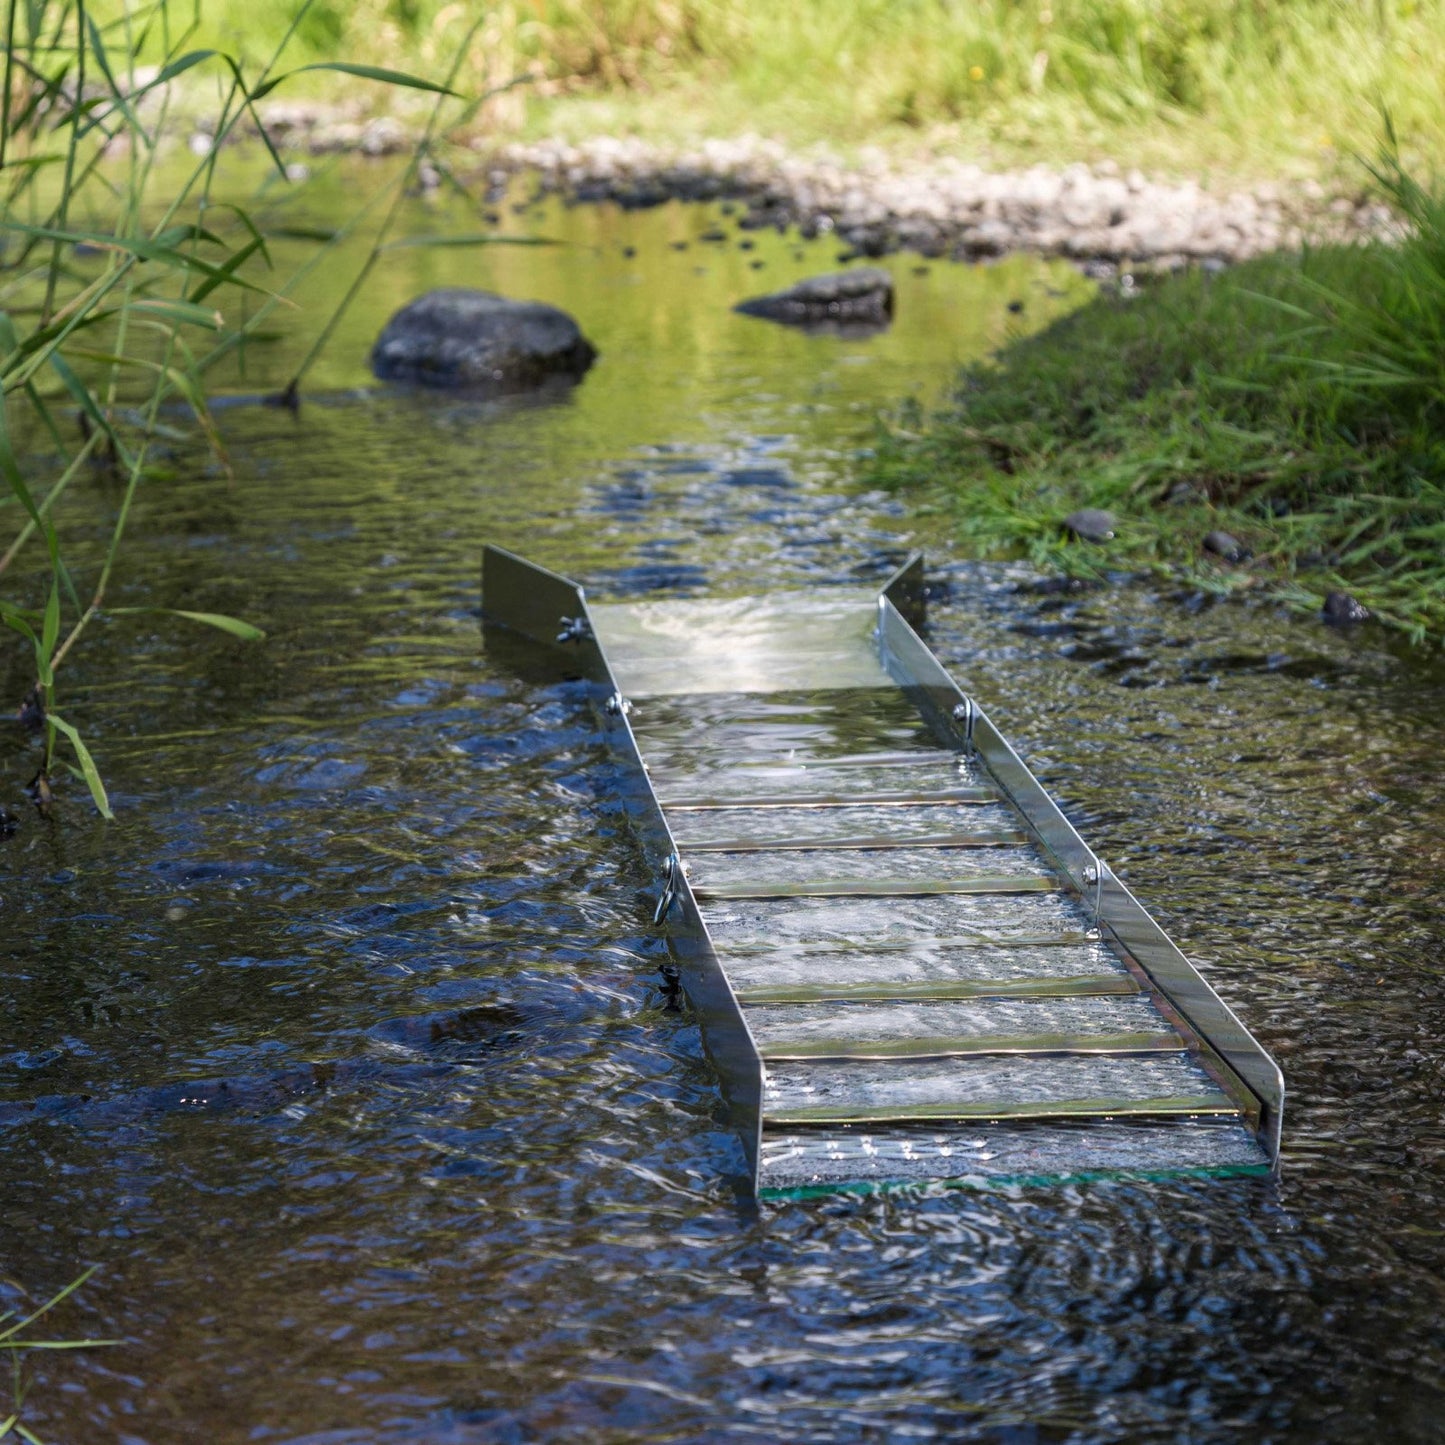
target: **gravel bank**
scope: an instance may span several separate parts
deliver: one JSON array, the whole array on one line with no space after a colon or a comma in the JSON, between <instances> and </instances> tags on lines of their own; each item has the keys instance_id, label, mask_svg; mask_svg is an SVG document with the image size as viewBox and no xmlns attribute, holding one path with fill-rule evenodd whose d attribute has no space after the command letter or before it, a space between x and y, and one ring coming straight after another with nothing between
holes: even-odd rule
<instances>
[{"instance_id":1,"label":"gravel bank","mask_svg":"<svg viewBox=\"0 0 1445 1445\"><path fill-rule=\"evenodd\" d=\"M953 157L901 164L880 150L848 163L827 155L791 152L779 143L754 137L708 141L681 153L634 138L599 137L577 144L551 140L504 145L482 137L471 142L484 164L484 182L497 189L518 173L535 173L543 188L577 201L609 201L636 208L675 199L741 201L743 228L796 227L803 234L835 233L845 254L874 257L902 249L972 260L1022 250L1073 259L1092 271L1172 271L1190 264L1224 265L1275 249L1390 232L1390 211L1367 193L1333 194L1318 182L1207 189L1196 181L1160 182L1114 163L992 171ZM408 148L412 137L390 116L362 121L295 105L271 107L265 118L278 143L314 153L356 150L379 156Z\"/></svg>"},{"instance_id":2,"label":"gravel bank","mask_svg":"<svg viewBox=\"0 0 1445 1445\"><path fill-rule=\"evenodd\" d=\"M1329 195L1319 183L1211 191L1196 182L1162 183L1112 163L994 172L951 157L903 169L880 153L849 166L830 158L791 154L782 146L761 140L709 141L686 155L674 155L638 141L601 137L579 145L548 141L502 147L490 155L494 182L519 171L536 172L546 187L578 200L609 200L634 207L670 199L736 199L746 204L742 226L797 227L805 235L834 231L847 251L874 257L904 248L932 256L978 259L1023 250L1074 259L1093 270L1171 271L1192 263L1218 266L1305 242L1389 233L1393 215L1368 195Z\"/></svg>"}]
</instances>

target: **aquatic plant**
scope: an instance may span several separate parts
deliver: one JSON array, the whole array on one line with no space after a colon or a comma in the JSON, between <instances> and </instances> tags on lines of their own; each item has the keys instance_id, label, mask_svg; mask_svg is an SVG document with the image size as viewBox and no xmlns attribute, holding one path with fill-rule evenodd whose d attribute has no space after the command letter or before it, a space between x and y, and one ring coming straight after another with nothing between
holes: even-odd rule
<instances>
[{"instance_id":1,"label":"aquatic plant","mask_svg":"<svg viewBox=\"0 0 1445 1445\"><path fill-rule=\"evenodd\" d=\"M217 195L218 166L229 139L247 128L268 148L278 184L294 182L258 118L256 104L299 72L279 70L280 59L310 10L300 4L259 68L194 41L200 13L160 0L93 11L83 0L8 0L0 134L0 377L5 401L0 416L0 515L8 516L11 534L0 555L0 618L33 652L35 684L20 706L20 721L43 737L43 757L30 789L47 804L57 766L82 777L102 814L112 816L106 790L77 720L61 709L57 679L68 657L99 617L157 611L254 642L263 634L243 619L202 610L106 606L138 488L164 481L155 444L178 436L170 413L183 405L221 468L228 468L224 444L207 405L206 374L284 307L327 252L325 245L285 280L275 277L267 235L257 215ZM173 84L205 67L219 76L220 105L211 136L177 179L174 164L161 170ZM110 486L96 495L95 510L113 513L99 565L75 564L56 519L61 498L88 473ZM451 85L368 65L326 59L302 67L432 93L435 106L454 93ZM34 596L15 594L16 558L35 545L47 549L44 584ZM335 230L333 245L409 178L424 152L419 148L411 165Z\"/></svg>"},{"instance_id":2,"label":"aquatic plant","mask_svg":"<svg viewBox=\"0 0 1445 1445\"><path fill-rule=\"evenodd\" d=\"M112 1346L120 1341L89 1338L59 1340L31 1338L25 1333L33 1324L81 1288L95 1272L97 1266L93 1266L26 1315L17 1318L16 1310L0 1312L0 1356L9 1354L13 1363L12 1407L9 1414L0 1419L0 1441L13 1436L32 1445L43 1444L21 1419L26 1393L21 1371L21 1361L24 1353L31 1351L71 1351Z\"/></svg>"}]
</instances>

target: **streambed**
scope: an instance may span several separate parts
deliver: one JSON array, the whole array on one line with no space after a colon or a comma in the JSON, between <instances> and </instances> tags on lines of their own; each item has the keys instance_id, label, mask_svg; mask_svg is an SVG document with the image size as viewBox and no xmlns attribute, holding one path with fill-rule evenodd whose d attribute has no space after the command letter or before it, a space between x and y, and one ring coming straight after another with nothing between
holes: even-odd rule
<instances>
[{"instance_id":1,"label":"streambed","mask_svg":"<svg viewBox=\"0 0 1445 1445\"><path fill-rule=\"evenodd\" d=\"M86 722L121 821L102 825L72 786L55 822L28 816L1 848L5 933L0 958L0 1310L101 1266L56 1330L124 1339L119 1349L31 1358L30 1426L48 1441L1009 1440L1439 1440L1445 1379L1445 914L1441 908L1445 669L1376 635L1134 588L1076 592L1012 567L960 562L891 501L847 487L877 408L908 394L936 397L953 367L1083 298L1072 270L1023 257L980 268L894 257L896 325L872 339L813 338L730 313L734 300L834 266L835 242L801 246L766 231L700 239L733 220L714 207L560 207L501 209L505 227L563 239L564 247L396 252L335 338L298 417L243 402L222 411L234 482L179 447L174 480L142 497L113 602L239 612L270 632L256 648L201 630L108 623L111 648L83 648L65 686L67 711ZM931 606L931 639L1065 805L1284 1066L1290 1094L1281 1180L1141 1180L1040 1190L906 1192L758 1210L740 1193L741 1157L693 1022L661 1006L658 943L637 900L651 886L614 803L616 773L576 689L479 644L477 562L488 539L579 577L599 598L852 584L880 579L920 540L947 589ZM436 284L477 284L566 306L602 356L575 394L547 406L391 391L370 384L364 354L392 308ZM299 325L251 349L225 384L241 397L282 386L309 336ZM409 223L462 233L476 220L438 201ZM2 745L13 812L29 746L16 731ZM341 165L312 204L338 204L357 173ZM341 264L319 278L317 316L347 283ZM77 496L66 535L93 524ZM12 653L7 696L27 685Z\"/></svg>"}]
</instances>

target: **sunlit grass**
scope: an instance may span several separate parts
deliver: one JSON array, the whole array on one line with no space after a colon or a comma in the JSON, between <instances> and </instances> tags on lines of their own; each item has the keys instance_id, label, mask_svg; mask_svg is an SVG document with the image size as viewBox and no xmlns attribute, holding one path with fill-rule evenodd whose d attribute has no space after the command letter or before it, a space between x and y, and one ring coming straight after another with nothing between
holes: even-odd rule
<instances>
[{"instance_id":1,"label":"sunlit grass","mask_svg":"<svg viewBox=\"0 0 1445 1445\"><path fill-rule=\"evenodd\" d=\"M1110 157L1126 164L1317 172L1371 142L1382 103L1420 153L1440 153L1445 137L1445 97L1437 80L1445 0L1297 0L1263 5L1254 0L846 0L506 0L488 8L465 81L474 90L526 73L537 83L498 102L487 114L494 126L540 134L628 131L668 140L755 130L800 142L966 145L970 155L1057 161ZM443 68L475 11L450 0L313 0L298 26L298 54L321 60L339 52L428 71ZM202 6L203 34L241 55L260 49L296 15L295 0L212 0Z\"/></svg>"},{"instance_id":2,"label":"sunlit grass","mask_svg":"<svg viewBox=\"0 0 1445 1445\"><path fill-rule=\"evenodd\" d=\"M1318 607L1329 590L1349 590L1382 620L1418 638L1445 638L1445 388L1441 344L1445 329L1445 205L1436 189L1413 180L1388 149L1376 175L1408 223L1400 245L1377 242L1262 258L1219 277L1193 273L1168 280L1135 297L1108 293L1064 321L964 374L954 401L936 416L908 412L895 417L874 464L876 478L947 514L957 534L983 555L1025 555L1041 565L1087 574L1125 567L1151 569L1221 591L1261 587L1300 607ZM1078 507L1103 507L1117 516L1116 539L1102 547L1068 538L1061 520ZM1205 534L1227 530L1254 554L1247 566L1229 567L1200 549Z\"/></svg>"}]
</instances>

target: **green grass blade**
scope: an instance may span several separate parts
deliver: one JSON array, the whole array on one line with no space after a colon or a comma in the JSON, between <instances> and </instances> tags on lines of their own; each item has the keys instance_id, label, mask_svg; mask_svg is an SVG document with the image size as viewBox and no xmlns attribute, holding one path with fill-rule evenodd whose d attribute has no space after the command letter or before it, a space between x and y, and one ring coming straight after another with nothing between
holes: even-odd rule
<instances>
[{"instance_id":1,"label":"green grass blade","mask_svg":"<svg viewBox=\"0 0 1445 1445\"><path fill-rule=\"evenodd\" d=\"M166 615L180 617L218 629L244 641L252 642L264 640L266 632L241 619L225 614L160 607L121 607L107 610L113 615Z\"/></svg>"},{"instance_id":2,"label":"green grass blade","mask_svg":"<svg viewBox=\"0 0 1445 1445\"><path fill-rule=\"evenodd\" d=\"M12 1338L31 1323L38 1319L67 1298L89 1280L100 1266L92 1265L73 1281L15 1324L0 1332L0 1343Z\"/></svg>"},{"instance_id":3,"label":"green grass blade","mask_svg":"<svg viewBox=\"0 0 1445 1445\"><path fill-rule=\"evenodd\" d=\"M250 100L255 101L261 99L293 76L308 72L327 71L349 75L389 85L415 89L444 96L459 97L460 93L443 85L403 72L382 67L335 61L326 61L301 66L264 82L250 92Z\"/></svg>"},{"instance_id":4,"label":"green grass blade","mask_svg":"<svg viewBox=\"0 0 1445 1445\"><path fill-rule=\"evenodd\" d=\"M52 712L47 715L46 722L48 727L63 734L71 744L79 763L81 772L97 808L103 818L113 821L114 817L103 782L88 748L77 729L71 724ZM0 1336L1 1343L5 1336Z\"/></svg>"},{"instance_id":5,"label":"green grass blade","mask_svg":"<svg viewBox=\"0 0 1445 1445\"><path fill-rule=\"evenodd\" d=\"M92 16L86 15L91 51L111 91L117 106L125 118L133 134L142 138L148 147L152 143L151 138L131 107L114 76L101 32Z\"/></svg>"}]
</instances>

